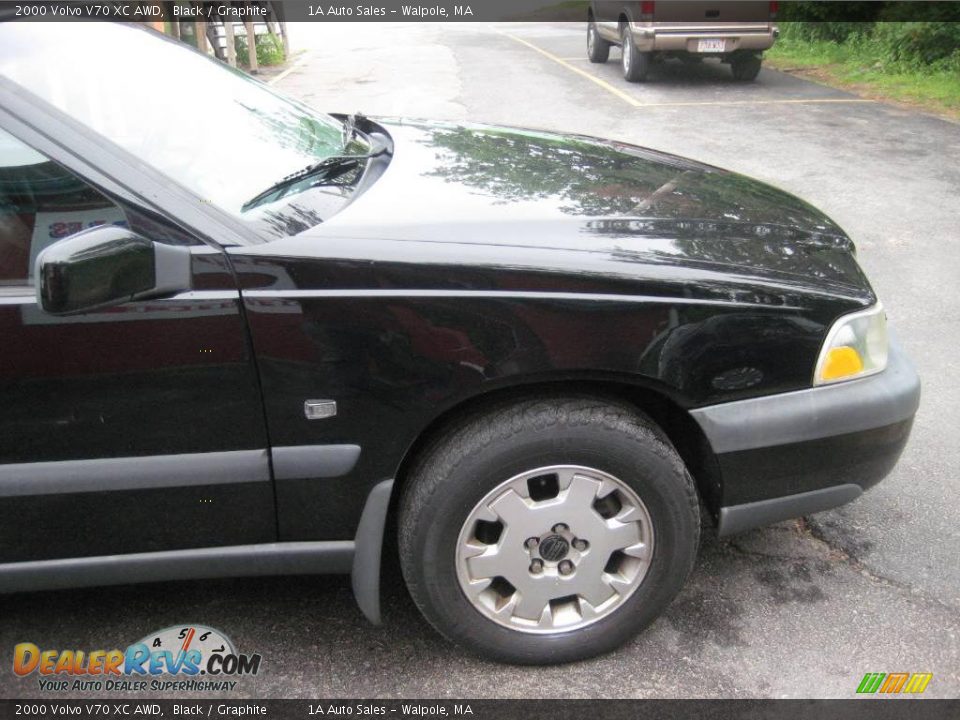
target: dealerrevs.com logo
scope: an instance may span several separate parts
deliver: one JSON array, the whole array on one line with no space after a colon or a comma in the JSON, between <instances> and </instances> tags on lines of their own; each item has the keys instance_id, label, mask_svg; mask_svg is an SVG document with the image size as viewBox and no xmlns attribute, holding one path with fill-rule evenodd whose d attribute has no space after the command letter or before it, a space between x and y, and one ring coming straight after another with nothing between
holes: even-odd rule
<instances>
[{"instance_id":1,"label":"dealerrevs.com logo","mask_svg":"<svg viewBox=\"0 0 960 720\"><path fill-rule=\"evenodd\" d=\"M83 691L95 692L160 690L184 692L191 691L233 691L239 682L233 678L255 675L260 671L261 654L239 654L228 637L213 628L192 624L170 627L151 634L121 650L42 649L34 643L26 642L17 644L14 649L13 672L22 678L36 675L40 690L46 692Z\"/></svg>"}]
</instances>

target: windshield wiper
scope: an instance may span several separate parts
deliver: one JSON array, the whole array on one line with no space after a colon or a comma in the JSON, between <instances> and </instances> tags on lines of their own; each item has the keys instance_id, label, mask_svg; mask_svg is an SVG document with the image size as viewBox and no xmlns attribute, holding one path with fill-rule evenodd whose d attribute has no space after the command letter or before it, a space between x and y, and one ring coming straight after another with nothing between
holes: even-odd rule
<instances>
[{"instance_id":1,"label":"windshield wiper","mask_svg":"<svg viewBox=\"0 0 960 720\"><path fill-rule=\"evenodd\" d=\"M329 156L298 171L286 176L270 186L243 204L240 210L245 211L258 205L275 193L310 177L326 172L346 168L361 161L365 161L382 154L388 149L385 145L380 145L370 152L359 154L341 154Z\"/></svg>"}]
</instances>

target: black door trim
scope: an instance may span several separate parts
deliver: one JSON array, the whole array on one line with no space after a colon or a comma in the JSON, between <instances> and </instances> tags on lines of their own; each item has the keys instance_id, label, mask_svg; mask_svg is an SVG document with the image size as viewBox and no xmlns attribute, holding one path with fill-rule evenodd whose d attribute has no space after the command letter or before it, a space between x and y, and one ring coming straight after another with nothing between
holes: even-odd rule
<instances>
[{"instance_id":1,"label":"black door trim","mask_svg":"<svg viewBox=\"0 0 960 720\"><path fill-rule=\"evenodd\" d=\"M213 485L271 481L267 449L250 450L44 462L5 464L0 466L0 497L8 497L149 489L156 488Z\"/></svg>"},{"instance_id":2,"label":"black door trim","mask_svg":"<svg viewBox=\"0 0 960 720\"><path fill-rule=\"evenodd\" d=\"M314 542L289 542L142 553L121 555L20 562L0 564L0 592L23 592L134 583L228 577L329 573L350 573L354 552L354 541L318 541Z\"/></svg>"},{"instance_id":3,"label":"black door trim","mask_svg":"<svg viewBox=\"0 0 960 720\"><path fill-rule=\"evenodd\" d=\"M339 477L347 474L354 468L360 455L361 446L342 443L341 445L323 445L281 446L272 448L273 470L276 481L313 478L326 478Z\"/></svg>"}]
</instances>

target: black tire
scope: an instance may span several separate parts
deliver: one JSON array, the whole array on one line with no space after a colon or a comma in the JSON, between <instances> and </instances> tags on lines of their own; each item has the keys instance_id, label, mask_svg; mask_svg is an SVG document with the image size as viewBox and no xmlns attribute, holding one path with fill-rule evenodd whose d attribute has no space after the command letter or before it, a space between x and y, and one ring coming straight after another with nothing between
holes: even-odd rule
<instances>
[{"instance_id":1,"label":"black tire","mask_svg":"<svg viewBox=\"0 0 960 720\"><path fill-rule=\"evenodd\" d=\"M735 80L745 82L752 81L756 79L761 69L762 61L761 57L754 55L744 55L734 58L731 64L731 69Z\"/></svg>"},{"instance_id":2,"label":"black tire","mask_svg":"<svg viewBox=\"0 0 960 720\"><path fill-rule=\"evenodd\" d=\"M621 29L622 67L624 78L630 82L643 82L647 77L651 64L651 54L638 51L634 43L628 26L624 25Z\"/></svg>"},{"instance_id":3,"label":"black tire","mask_svg":"<svg viewBox=\"0 0 960 720\"><path fill-rule=\"evenodd\" d=\"M590 62L600 64L608 62L611 44L600 36L593 19L591 17L588 23L587 55Z\"/></svg>"},{"instance_id":4,"label":"black tire","mask_svg":"<svg viewBox=\"0 0 960 720\"><path fill-rule=\"evenodd\" d=\"M697 493L692 478L667 438L652 421L628 406L586 397L523 400L463 420L422 454L411 469L399 505L399 549L403 574L413 599L432 626L452 641L487 658L511 663L544 664L575 661L613 650L658 618L680 590L693 567L699 543L700 513ZM641 582L616 610L590 625L572 631L535 634L518 631L489 620L469 600L458 583L456 549L463 523L480 500L504 480L529 469L564 463L593 467L614 475L628 485L647 507L656 540L650 564Z\"/></svg>"}]
</instances>

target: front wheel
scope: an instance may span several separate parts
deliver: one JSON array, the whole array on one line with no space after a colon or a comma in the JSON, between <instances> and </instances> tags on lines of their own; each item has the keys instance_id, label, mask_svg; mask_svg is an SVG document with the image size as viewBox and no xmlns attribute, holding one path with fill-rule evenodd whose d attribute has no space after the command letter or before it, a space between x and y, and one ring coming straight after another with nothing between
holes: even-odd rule
<instances>
[{"instance_id":1,"label":"front wheel","mask_svg":"<svg viewBox=\"0 0 960 720\"><path fill-rule=\"evenodd\" d=\"M484 656L505 662L546 664L577 660L613 650L651 622L666 608L686 580L696 557L700 527L698 498L691 478L669 441L649 419L626 406L585 398L555 398L520 402L462 422L415 463L401 499L399 519L401 566L413 599L431 624L448 638Z\"/></svg>"},{"instance_id":2,"label":"front wheel","mask_svg":"<svg viewBox=\"0 0 960 720\"><path fill-rule=\"evenodd\" d=\"M640 82L646 79L651 65L651 53L641 53L634 44L632 34L628 26L624 25L621 31L622 63L623 77L630 82Z\"/></svg>"},{"instance_id":3,"label":"front wheel","mask_svg":"<svg viewBox=\"0 0 960 720\"><path fill-rule=\"evenodd\" d=\"M610 43L602 38L599 34L595 23L592 18L588 23L587 38L587 51L589 62L599 64L606 63L609 57L610 47Z\"/></svg>"}]
</instances>

